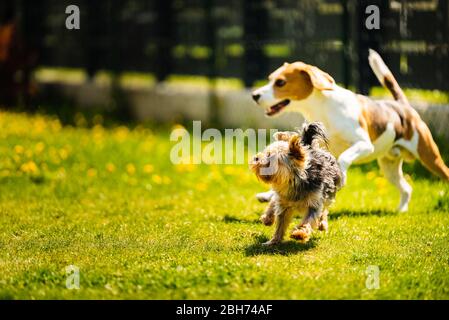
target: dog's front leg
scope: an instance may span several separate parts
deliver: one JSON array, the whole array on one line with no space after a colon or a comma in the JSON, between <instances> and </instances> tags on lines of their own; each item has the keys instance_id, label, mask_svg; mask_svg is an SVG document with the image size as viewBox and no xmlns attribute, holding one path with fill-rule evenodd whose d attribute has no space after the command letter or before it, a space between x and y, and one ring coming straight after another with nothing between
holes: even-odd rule
<instances>
[{"instance_id":1,"label":"dog's front leg","mask_svg":"<svg viewBox=\"0 0 449 320\"><path fill-rule=\"evenodd\" d=\"M269 226L270 226L274 223L275 217L275 211L276 201L272 199L269 204L264 213L260 218L260 221L264 223L264 225Z\"/></svg>"},{"instance_id":2,"label":"dog's front leg","mask_svg":"<svg viewBox=\"0 0 449 320\"><path fill-rule=\"evenodd\" d=\"M268 190L270 191L259 193L256 196L256 197L259 202L270 202L275 193L273 190Z\"/></svg>"},{"instance_id":3,"label":"dog's front leg","mask_svg":"<svg viewBox=\"0 0 449 320\"><path fill-rule=\"evenodd\" d=\"M341 154L338 159L339 164L342 171L343 179L343 185L346 184L347 172L350 165L355 161L360 160L368 156L374 152L374 147L370 141L361 140L357 142L350 147Z\"/></svg>"},{"instance_id":4,"label":"dog's front leg","mask_svg":"<svg viewBox=\"0 0 449 320\"><path fill-rule=\"evenodd\" d=\"M279 208L275 215L276 215L276 229L272 239L262 244L265 245L274 245L279 243L282 241L285 234L286 230L292 219L293 213L292 209L286 208Z\"/></svg>"}]
</instances>

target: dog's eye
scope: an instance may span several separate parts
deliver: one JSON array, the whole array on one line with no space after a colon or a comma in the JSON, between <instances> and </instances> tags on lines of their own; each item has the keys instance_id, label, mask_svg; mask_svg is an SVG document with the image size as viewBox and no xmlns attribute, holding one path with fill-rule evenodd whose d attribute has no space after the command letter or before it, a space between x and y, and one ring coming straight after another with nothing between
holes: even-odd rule
<instances>
[{"instance_id":1,"label":"dog's eye","mask_svg":"<svg viewBox=\"0 0 449 320\"><path fill-rule=\"evenodd\" d=\"M284 86L286 83L286 81L281 79L277 79L275 82L275 86L280 87Z\"/></svg>"},{"instance_id":2,"label":"dog's eye","mask_svg":"<svg viewBox=\"0 0 449 320\"><path fill-rule=\"evenodd\" d=\"M271 156L271 153L269 152L267 152L266 156L267 158Z\"/></svg>"}]
</instances>

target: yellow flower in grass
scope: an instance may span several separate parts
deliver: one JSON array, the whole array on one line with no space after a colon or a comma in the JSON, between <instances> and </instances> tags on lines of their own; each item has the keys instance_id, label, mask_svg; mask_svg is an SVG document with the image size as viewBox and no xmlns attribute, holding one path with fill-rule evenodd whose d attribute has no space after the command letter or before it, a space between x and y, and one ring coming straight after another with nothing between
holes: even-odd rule
<instances>
[{"instance_id":1,"label":"yellow flower in grass","mask_svg":"<svg viewBox=\"0 0 449 320\"><path fill-rule=\"evenodd\" d=\"M208 175L209 176L211 180L216 181L220 181L222 178L220 171L216 170L211 170Z\"/></svg>"},{"instance_id":2,"label":"yellow flower in grass","mask_svg":"<svg viewBox=\"0 0 449 320\"><path fill-rule=\"evenodd\" d=\"M176 171L181 172L191 172L195 170L196 166L194 164L190 163L188 164L179 164L175 166Z\"/></svg>"},{"instance_id":3,"label":"yellow flower in grass","mask_svg":"<svg viewBox=\"0 0 449 320\"><path fill-rule=\"evenodd\" d=\"M3 169L0 173L1 178L2 177L6 177L10 175L10 171L6 169L4 171Z\"/></svg>"},{"instance_id":4,"label":"yellow flower in grass","mask_svg":"<svg viewBox=\"0 0 449 320\"><path fill-rule=\"evenodd\" d=\"M25 151L24 147L20 145L16 145L14 148L15 153L17 154L21 154Z\"/></svg>"},{"instance_id":5,"label":"yellow flower in grass","mask_svg":"<svg viewBox=\"0 0 449 320\"><path fill-rule=\"evenodd\" d=\"M144 165L143 169L145 173L149 174L153 172L154 170L154 166L150 164L145 164L147 165Z\"/></svg>"},{"instance_id":6,"label":"yellow flower in grass","mask_svg":"<svg viewBox=\"0 0 449 320\"><path fill-rule=\"evenodd\" d=\"M241 172L237 167L231 166L226 166L224 169L224 173L227 175L231 175L229 176L236 175L240 175L241 173Z\"/></svg>"},{"instance_id":7,"label":"yellow flower in grass","mask_svg":"<svg viewBox=\"0 0 449 320\"><path fill-rule=\"evenodd\" d=\"M106 166L106 170L110 173L114 172L116 169L115 165L112 163L107 163Z\"/></svg>"},{"instance_id":8,"label":"yellow flower in grass","mask_svg":"<svg viewBox=\"0 0 449 320\"><path fill-rule=\"evenodd\" d=\"M14 155L13 158L14 162L17 163L21 162L21 157L17 155Z\"/></svg>"},{"instance_id":9,"label":"yellow flower in grass","mask_svg":"<svg viewBox=\"0 0 449 320\"><path fill-rule=\"evenodd\" d=\"M120 126L114 130L114 134L117 140L120 142L124 141L127 137L129 133L129 129L125 126Z\"/></svg>"},{"instance_id":10,"label":"yellow flower in grass","mask_svg":"<svg viewBox=\"0 0 449 320\"><path fill-rule=\"evenodd\" d=\"M376 176L376 173L373 171L371 171L366 174L366 178L369 180L373 180Z\"/></svg>"},{"instance_id":11,"label":"yellow flower in grass","mask_svg":"<svg viewBox=\"0 0 449 320\"><path fill-rule=\"evenodd\" d=\"M387 190L386 191L387 181L385 178L381 177L376 177L374 181L378 190L380 194L385 194Z\"/></svg>"},{"instance_id":12,"label":"yellow flower in grass","mask_svg":"<svg viewBox=\"0 0 449 320\"><path fill-rule=\"evenodd\" d=\"M63 148L58 151L59 157L63 160L67 159L69 154L68 150L64 148Z\"/></svg>"},{"instance_id":13,"label":"yellow flower in grass","mask_svg":"<svg viewBox=\"0 0 449 320\"><path fill-rule=\"evenodd\" d=\"M163 176L162 181L164 182L162 183L167 185L171 183L171 179L167 176Z\"/></svg>"},{"instance_id":14,"label":"yellow flower in grass","mask_svg":"<svg viewBox=\"0 0 449 320\"><path fill-rule=\"evenodd\" d=\"M35 133L39 133L43 132L46 128L47 124L44 118L38 117L34 123L34 127Z\"/></svg>"},{"instance_id":15,"label":"yellow flower in grass","mask_svg":"<svg viewBox=\"0 0 449 320\"><path fill-rule=\"evenodd\" d=\"M130 177L127 181L129 185L135 186L136 184L137 186L138 180L136 178L132 177Z\"/></svg>"},{"instance_id":16,"label":"yellow flower in grass","mask_svg":"<svg viewBox=\"0 0 449 320\"><path fill-rule=\"evenodd\" d=\"M134 175L136 171L136 169L134 165L132 164L127 164L126 169L127 173L130 175Z\"/></svg>"},{"instance_id":17,"label":"yellow flower in grass","mask_svg":"<svg viewBox=\"0 0 449 320\"><path fill-rule=\"evenodd\" d=\"M20 170L25 173L29 173L34 174L39 172L39 168L37 166L32 160L21 165Z\"/></svg>"},{"instance_id":18,"label":"yellow flower in grass","mask_svg":"<svg viewBox=\"0 0 449 320\"><path fill-rule=\"evenodd\" d=\"M195 188L199 191L206 191L208 187L209 186L205 183L199 182L201 183L196 184Z\"/></svg>"},{"instance_id":19,"label":"yellow flower in grass","mask_svg":"<svg viewBox=\"0 0 449 320\"><path fill-rule=\"evenodd\" d=\"M58 150L56 148L52 147L50 147L48 152L50 159L50 161L54 164L60 165L61 161Z\"/></svg>"},{"instance_id":20,"label":"yellow flower in grass","mask_svg":"<svg viewBox=\"0 0 449 320\"><path fill-rule=\"evenodd\" d=\"M92 128L92 133L94 141L98 143L102 142L104 137L104 128L99 123Z\"/></svg>"},{"instance_id":21,"label":"yellow flower in grass","mask_svg":"<svg viewBox=\"0 0 449 320\"><path fill-rule=\"evenodd\" d=\"M39 154L43 152L45 148L45 144L42 142L38 142L35 147L35 150L36 154Z\"/></svg>"},{"instance_id":22,"label":"yellow flower in grass","mask_svg":"<svg viewBox=\"0 0 449 320\"><path fill-rule=\"evenodd\" d=\"M62 126L59 120L60 119L56 119L56 120L51 121L50 125L53 132L59 132L61 130Z\"/></svg>"},{"instance_id":23,"label":"yellow flower in grass","mask_svg":"<svg viewBox=\"0 0 449 320\"><path fill-rule=\"evenodd\" d=\"M42 169L40 170L47 171L48 171L48 165L45 163L41 163L40 168Z\"/></svg>"},{"instance_id":24,"label":"yellow flower in grass","mask_svg":"<svg viewBox=\"0 0 449 320\"><path fill-rule=\"evenodd\" d=\"M93 168L91 168L87 170L87 173L88 177L92 177L91 178L96 176L97 174L97 170Z\"/></svg>"},{"instance_id":25,"label":"yellow flower in grass","mask_svg":"<svg viewBox=\"0 0 449 320\"><path fill-rule=\"evenodd\" d=\"M163 180L161 176L157 175L153 175L152 177L152 181L157 184L162 184L163 182Z\"/></svg>"},{"instance_id":26,"label":"yellow flower in grass","mask_svg":"<svg viewBox=\"0 0 449 320\"><path fill-rule=\"evenodd\" d=\"M66 171L64 167L60 167L56 172L56 175L57 179L61 179L60 180L65 178L66 176Z\"/></svg>"}]
</instances>

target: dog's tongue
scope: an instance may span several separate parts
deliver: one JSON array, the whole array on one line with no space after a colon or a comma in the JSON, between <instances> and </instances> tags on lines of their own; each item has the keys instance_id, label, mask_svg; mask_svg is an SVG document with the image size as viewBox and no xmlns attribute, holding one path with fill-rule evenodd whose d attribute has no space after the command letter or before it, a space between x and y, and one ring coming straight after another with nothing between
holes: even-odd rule
<instances>
[{"instance_id":1,"label":"dog's tongue","mask_svg":"<svg viewBox=\"0 0 449 320\"><path fill-rule=\"evenodd\" d=\"M270 116L276 114L278 112L283 108L289 104L289 100L284 100L275 105L270 107L266 112L266 115Z\"/></svg>"},{"instance_id":2,"label":"dog's tongue","mask_svg":"<svg viewBox=\"0 0 449 320\"><path fill-rule=\"evenodd\" d=\"M274 114L278 112L282 107L280 105L276 105L271 107L266 111L267 116L268 114L269 116Z\"/></svg>"}]
</instances>

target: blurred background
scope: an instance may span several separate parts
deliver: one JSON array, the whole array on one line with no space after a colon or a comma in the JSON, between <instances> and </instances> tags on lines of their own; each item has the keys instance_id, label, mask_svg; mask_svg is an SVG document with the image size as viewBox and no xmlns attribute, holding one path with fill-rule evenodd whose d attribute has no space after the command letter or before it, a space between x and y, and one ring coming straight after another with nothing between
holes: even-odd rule
<instances>
[{"instance_id":1,"label":"blurred background","mask_svg":"<svg viewBox=\"0 0 449 320\"><path fill-rule=\"evenodd\" d=\"M3 0L0 4L0 106L4 108L33 112L40 111L55 113L64 121L71 121L73 113L102 114L121 121L149 121L157 123L168 123L202 120L205 124L223 127L237 126L278 127L298 125L299 115L281 117L275 120L265 118L262 110L257 109L250 99L249 90L263 83L268 74L284 62L302 61L315 65L332 75L339 84L362 93L377 96L389 95L378 84L367 62L368 47L378 50L416 107L434 131L445 134L445 123L449 118L447 109L449 85L449 1L435 0L300 0L165 0L95 0ZM76 4L81 12L81 30L68 30L65 26L66 6ZM377 5L380 10L380 30L368 30L365 26L367 5Z\"/></svg>"}]
</instances>

